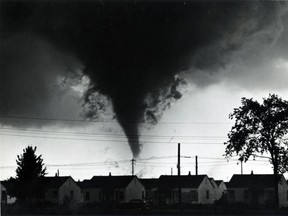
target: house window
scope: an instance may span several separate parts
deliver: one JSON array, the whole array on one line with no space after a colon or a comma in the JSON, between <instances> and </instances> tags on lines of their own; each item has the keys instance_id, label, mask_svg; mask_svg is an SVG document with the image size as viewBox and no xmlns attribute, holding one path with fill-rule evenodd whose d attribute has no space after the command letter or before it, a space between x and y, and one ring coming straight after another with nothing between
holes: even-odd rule
<instances>
[{"instance_id":1,"label":"house window","mask_svg":"<svg viewBox=\"0 0 288 216\"><path fill-rule=\"evenodd\" d=\"M155 191L154 194L155 198L158 198L159 196L159 195L158 191Z\"/></svg>"},{"instance_id":2,"label":"house window","mask_svg":"<svg viewBox=\"0 0 288 216\"><path fill-rule=\"evenodd\" d=\"M275 196L274 191L275 190L267 190L266 193L266 199L274 199L274 194Z\"/></svg>"},{"instance_id":3,"label":"house window","mask_svg":"<svg viewBox=\"0 0 288 216\"><path fill-rule=\"evenodd\" d=\"M210 197L209 190L207 190L206 193L206 199L209 199Z\"/></svg>"},{"instance_id":4,"label":"house window","mask_svg":"<svg viewBox=\"0 0 288 216\"><path fill-rule=\"evenodd\" d=\"M118 202L119 198L119 191L116 191L115 194L115 200L117 200Z\"/></svg>"},{"instance_id":5,"label":"house window","mask_svg":"<svg viewBox=\"0 0 288 216\"><path fill-rule=\"evenodd\" d=\"M170 194L169 199L176 201L178 201L179 197L179 191L173 190L169 193L169 196Z\"/></svg>"},{"instance_id":6,"label":"house window","mask_svg":"<svg viewBox=\"0 0 288 216\"><path fill-rule=\"evenodd\" d=\"M86 191L85 196L85 201L90 201L90 192L88 191Z\"/></svg>"},{"instance_id":7,"label":"house window","mask_svg":"<svg viewBox=\"0 0 288 216\"><path fill-rule=\"evenodd\" d=\"M194 201L198 201L198 194L197 190L191 190L191 200Z\"/></svg>"},{"instance_id":8,"label":"house window","mask_svg":"<svg viewBox=\"0 0 288 216\"><path fill-rule=\"evenodd\" d=\"M124 192L122 191L116 191L115 194L115 200L119 201L120 200L124 200Z\"/></svg>"},{"instance_id":9,"label":"house window","mask_svg":"<svg viewBox=\"0 0 288 216\"><path fill-rule=\"evenodd\" d=\"M71 190L70 193L70 199L73 199L74 197L74 191Z\"/></svg>"},{"instance_id":10,"label":"house window","mask_svg":"<svg viewBox=\"0 0 288 216\"><path fill-rule=\"evenodd\" d=\"M119 200L124 200L124 191L120 191L119 194Z\"/></svg>"},{"instance_id":11,"label":"house window","mask_svg":"<svg viewBox=\"0 0 288 216\"><path fill-rule=\"evenodd\" d=\"M231 200L235 200L235 190L228 190L228 199Z\"/></svg>"},{"instance_id":12,"label":"house window","mask_svg":"<svg viewBox=\"0 0 288 216\"><path fill-rule=\"evenodd\" d=\"M245 200L249 199L249 191L248 190L244 190L244 198Z\"/></svg>"},{"instance_id":13,"label":"house window","mask_svg":"<svg viewBox=\"0 0 288 216\"><path fill-rule=\"evenodd\" d=\"M59 195L58 190L54 190L53 193L53 199L57 199Z\"/></svg>"}]
</instances>

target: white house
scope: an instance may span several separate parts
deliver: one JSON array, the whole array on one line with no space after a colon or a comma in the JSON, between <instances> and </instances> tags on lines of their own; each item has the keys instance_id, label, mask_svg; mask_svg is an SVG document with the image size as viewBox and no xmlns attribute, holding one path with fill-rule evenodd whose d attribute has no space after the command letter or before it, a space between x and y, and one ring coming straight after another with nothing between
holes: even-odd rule
<instances>
[{"instance_id":1,"label":"white house","mask_svg":"<svg viewBox=\"0 0 288 216\"><path fill-rule=\"evenodd\" d=\"M215 180L213 179L215 178L209 178L210 181L213 188L213 190L211 192L211 197L215 200L219 199L218 198L218 186Z\"/></svg>"},{"instance_id":2,"label":"white house","mask_svg":"<svg viewBox=\"0 0 288 216\"><path fill-rule=\"evenodd\" d=\"M0 194L1 206L4 205L8 204L7 203L7 190L2 183L1 181L0 183L0 187L1 193Z\"/></svg>"},{"instance_id":3,"label":"white house","mask_svg":"<svg viewBox=\"0 0 288 216\"><path fill-rule=\"evenodd\" d=\"M233 176L227 186L228 190L227 199L229 203L235 203L239 202L246 203L250 206L262 206L272 204L275 202L274 191L274 176L270 174L261 175L251 174L249 175L233 175ZM280 207L288 207L288 186L286 181L283 175L279 175L279 185L278 183L279 201Z\"/></svg>"},{"instance_id":4,"label":"white house","mask_svg":"<svg viewBox=\"0 0 288 216\"><path fill-rule=\"evenodd\" d=\"M222 198L226 198L227 192L227 187L224 181L222 180L215 180L216 185L217 183L218 189L216 195L216 199L218 200Z\"/></svg>"},{"instance_id":5,"label":"white house","mask_svg":"<svg viewBox=\"0 0 288 216\"><path fill-rule=\"evenodd\" d=\"M44 196L44 200L47 201L60 204L64 204L66 202L71 202L78 203L82 201L81 190L81 189L74 180L71 176L56 176L54 177L42 177L41 179L41 183L43 186L45 192Z\"/></svg>"},{"instance_id":6,"label":"white house","mask_svg":"<svg viewBox=\"0 0 288 216\"><path fill-rule=\"evenodd\" d=\"M214 189L212 184L207 175L195 175L179 176L181 177L175 176L165 176L161 175L159 179L159 195L160 201L168 204L179 203L179 185L180 183L182 203L199 204L212 204L215 200L213 196Z\"/></svg>"},{"instance_id":7,"label":"white house","mask_svg":"<svg viewBox=\"0 0 288 216\"><path fill-rule=\"evenodd\" d=\"M12 179L8 179L10 180L1 181L1 195L0 193L1 199L1 203L4 204L4 203L8 204L12 204L16 202L16 198L11 196L10 192L9 194L9 190L12 186L13 188L13 181Z\"/></svg>"},{"instance_id":8,"label":"white house","mask_svg":"<svg viewBox=\"0 0 288 216\"><path fill-rule=\"evenodd\" d=\"M82 193L83 201L87 203L96 202L115 201L120 203L127 202L134 199L144 199L145 195L145 189L143 185L136 176L114 176L108 175L110 176L94 176L89 180L85 180L77 184L81 187Z\"/></svg>"}]
</instances>

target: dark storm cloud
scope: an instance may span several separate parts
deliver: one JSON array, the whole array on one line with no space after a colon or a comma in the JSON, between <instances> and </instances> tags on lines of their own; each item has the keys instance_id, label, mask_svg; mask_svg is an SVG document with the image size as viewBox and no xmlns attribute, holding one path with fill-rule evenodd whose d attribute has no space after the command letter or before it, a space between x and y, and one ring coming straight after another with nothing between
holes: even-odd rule
<instances>
[{"instance_id":1,"label":"dark storm cloud","mask_svg":"<svg viewBox=\"0 0 288 216\"><path fill-rule=\"evenodd\" d=\"M266 30L276 25L279 21L280 11L284 4L283 2L251 1L213 1L209 2L205 1L167 1L148 2L136 1L111 2L101 1L84 1L68 2L50 1L37 2L23 1L19 3L3 3L1 11L2 16L1 33L2 38L8 38L16 32L23 31L35 32L56 46L76 56L85 66L84 73L89 76L91 83L85 98L86 103L95 103L92 96L96 92L108 96L111 100L117 118L127 135L133 155L137 157L140 151L138 136L139 132L137 123L145 120L156 123L160 115L158 105L162 106L160 112L168 107L171 101L181 98L180 87L186 83L177 74L184 71L192 74L197 71L217 72L218 68L224 67L230 60L234 53L238 53L248 40L261 39L261 43L272 43L275 37L273 33L266 34ZM101 100L96 100L96 108L101 108ZM9 86L5 86L4 95L8 94Z\"/></svg>"},{"instance_id":2,"label":"dark storm cloud","mask_svg":"<svg viewBox=\"0 0 288 216\"><path fill-rule=\"evenodd\" d=\"M73 119L78 117L81 107L80 98L80 94L75 91L71 91L71 87L80 82L72 78L76 76L78 68L81 65L72 57L60 52L48 42L34 35L27 33L18 33L2 40L0 44L1 54L1 89L0 93L1 99L0 113L1 117L1 124L38 127L49 124L53 124L53 121L42 120L36 120L32 121L28 118L34 118ZM11 117L22 117L20 118L9 118Z\"/></svg>"}]
</instances>

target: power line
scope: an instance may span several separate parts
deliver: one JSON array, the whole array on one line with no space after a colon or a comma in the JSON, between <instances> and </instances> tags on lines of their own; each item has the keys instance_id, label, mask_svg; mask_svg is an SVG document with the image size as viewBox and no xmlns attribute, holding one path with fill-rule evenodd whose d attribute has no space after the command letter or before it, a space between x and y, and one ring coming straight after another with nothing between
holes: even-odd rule
<instances>
[{"instance_id":1,"label":"power line","mask_svg":"<svg viewBox=\"0 0 288 216\"><path fill-rule=\"evenodd\" d=\"M11 136L16 137L14 136L21 137L38 138L53 139L68 140L87 141L109 142L114 142L127 143L128 141L124 140L117 140L99 139L90 139L80 138L62 137L44 136L32 135L20 134L6 133L0 132L0 135L9 136ZM195 143L189 142L181 142L182 144L187 145L217 145L222 144L223 146L223 143L219 143L213 142L209 143L199 142ZM152 144L176 144L163 141L142 141L139 143ZM128 142L137 143L140 141L136 140L128 140L130 141Z\"/></svg>"},{"instance_id":2,"label":"power line","mask_svg":"<svg viewBox=\"0 0 288 216\"><path fill-rule=\"evenodd\" d=\"M138 161L153 160L166 159L171 158L175 158L178 156L165 156L163 157L156 157L144 158L140 158L136 160Z\"/></svg>"},{"instance_id":3,"label":"power line","mask_svg":"<svg viewBox=\"0 0 288 216\"><path fill-rule=\"evenodd\" d=\"M73 119L66 119L54 118L34 117L14 116L8 116L0 115L0 118L17 119L44 121L53 121L72 122L91 123L119 123L119 122L123 124L145 124L148 122L140 121L139 122L133 121L121 121L103 120L99 120ZM233 123L225 122L157 122L157 124L181 124L185 125L189 124L204 125L230 125Z\"/></svg>"},{"instance_id":4,"label":"power line","mask_svg":"<svg viewBox=\"0 0 288 216\"><path fill-rule=\"evenodd\" d=\"M161 138L159 139L166 138L190 138L209 139L225 139L228 137L222 136L205 136L185 135L173 135L175 136L159 135L147 134L133 135L117 134L105 133L79 132L75 132L48 130L25 129L10 128L1 127L0 130L4 131L5 132L15 132L13 131L24 133L32 132L36 132L40 134L46 133L50 134L69 135L77 136L75 135L85 136L89 135L90 136L109 136L125 138L128 137L138 137L138 136L147 138L152 139Z\"/></svg>"},{"instance_id":5,"label":"power line","mask_svg":"<svg viewBox=\"0 0 288 216\"><path fill-rule=\"evenodd\" d=\"M115 166L125 164L130 164L131 160L121 160L119 161L115 161L97 162L92 162L78 163L60 164L45 164L45 166L50 167L73 167L90 166ZM0 168L15 168L18 166L14 165L16 166L0 166ZM148 163L146 162L138 162L141 163ZM147 158L143 160L148 160L148 158ZM156 159L154 158L150 159L152 160ZM157 158L160 159L164 159L162 158ZM166 164L164 163L159 163L162 164ZM138 160L142 160L144 159L140 159ZM168 163L171 164L173 163ZM134 161L135 163L135 160Z\"/></svg>"}]
</instances>

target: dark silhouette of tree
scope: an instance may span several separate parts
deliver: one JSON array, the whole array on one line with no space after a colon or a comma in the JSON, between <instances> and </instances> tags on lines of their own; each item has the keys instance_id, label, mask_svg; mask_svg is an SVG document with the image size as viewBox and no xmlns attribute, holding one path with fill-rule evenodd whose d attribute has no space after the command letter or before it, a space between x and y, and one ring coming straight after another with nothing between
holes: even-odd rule
<instances>
[{"instance_id":1,"label":"dark silhouette of tree","mask_svg":"<svg viewBox=\"0 0 288 216\"><path fill-rule=\"evenodd\" d=\"M41 196L41 186L39 181L41 177L45 176L46 172L46 167L44 167L43 158L42 160L42 155L37 156L35 153L37 148L35 147L29 146L23 150L23 154L19 155L17 155L17 159L16 161L18 166L16 170L16 175L17 187L16 185L17 190L15 194L17 198L20 201L29 202L33 202L34 198Z\"/></svg>"},{"instance_id":2,"label":"dark silhouette of tree","mask_svg":"<svg viewBox=\"0 0 288 216\"><path fill-rule=\"evenodd\" d=\"M274 94L270 94L268 98L263 98L263 104L259 104L256 100L250 99L242 98L242 106L233 110L235 111L229 115L229 119L235 119L235 123L228 135L229 140L225 143L226 147L225 153L228 159L233 156L234 153L239 156L239 160L246 162L251 157L255 158L260 155L267 154L269 158L270 162L273 166L275 197L275 207L279 209L279 201L278 184L280 179L278 175L288 170L288 156L287 152L288 148L287 141L285 137L288 130L288 101L282 99Z\"/></svg>"}]
</instances>

